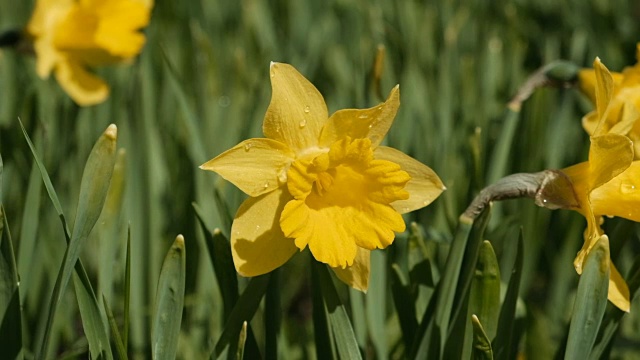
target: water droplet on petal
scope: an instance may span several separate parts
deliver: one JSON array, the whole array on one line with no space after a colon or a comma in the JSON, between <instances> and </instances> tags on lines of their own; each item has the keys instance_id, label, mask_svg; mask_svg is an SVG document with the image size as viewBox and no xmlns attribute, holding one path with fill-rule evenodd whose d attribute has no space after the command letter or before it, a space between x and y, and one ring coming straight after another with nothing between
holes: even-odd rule
<instances>
[{"instance_id":1,"label":"water droplet on petal","mask_svg":"<svg viewBox=\"0 0 640 360\"><path fill-rule=\"evenodd\" d=\"M244 150L247 151L249 151L251 149L252 145L250 144L245 144L244 146Z\"/></svg>"},{"instance_id":2,"label":"water droplet on petal","mask_svg":"<svg viewBox=\"0 0 640 360\"><path fill-rule=\"evenodd\" d=\"M267 182L265 182L264 187L265 189L269 188L269 183Z\"/></svg>"},{"instance_id":3,"label":"water droplet on petal","mask_svg":"<svg viewBox=\"0 0 640 360\"><path fill-rule=\"evenodd\" d=\"M304 128L306 125L307 121L304 119L299 122L299 126L300 128Z\"/></svg>"},{"instance_id":4,"label":"water droplet on petal","mask_svg":"<svg viewBox=\"0 0 640 360\"><path fill-rule=\"evenodd\" d=\"M358 116L358 118L363 119L369 118L367 117L369 116L365 114L361 114L363 115Z\"/></svg>"},{"instance_id":5,"label":"water droplet on petal","mask_svg":"<svg viewBox=\"0 0 640 360\"><path fill-rule=\"evenodd\" d=\"M304 107L304 111L305 113L309 113L310 111L310 105L309 107L308 105Z\"/></svg>"},{"instance_id":6,"label":"water droplet on petal","mask_svg":"<svg viewBox=\"0 0 640 360\"><path fill-rule=\"evenodd\" d=\"M374 128L373 127L373 124L369 124L368 127L370 129Z\"/></svg>"},{"instance_id":7,"label":"water droplet on petal","mask_svg":"<svg viewBox=\"0 0 640 360\"><path fill-rule=\"evenodd\" d=\"M278 173L278 181L282 184L286 183L288 179L287 174L287 172L285 168Z\"/></svg>"},{"instance_id":8,"label":"water droplet on petal","mask_svg":"<svg viewBox=\"0 0 640 360\"><path fill-rule=\"evenodd\" d=\"M261 226L260 225L256 225L255 230L256 228L256 231L260 230Z\"/></svg>"},{"instance_id":9,"label":"water droplet on petal","mask_svg":"<svg viewBox=\"0 0 640 360\"><path fill-rule=\"evenodd\" d=\"M634 192L637 190L634 184L626 184L624 183L620 185L620 191L625 194L629 194Z\"/></svg>"}]
</instances>

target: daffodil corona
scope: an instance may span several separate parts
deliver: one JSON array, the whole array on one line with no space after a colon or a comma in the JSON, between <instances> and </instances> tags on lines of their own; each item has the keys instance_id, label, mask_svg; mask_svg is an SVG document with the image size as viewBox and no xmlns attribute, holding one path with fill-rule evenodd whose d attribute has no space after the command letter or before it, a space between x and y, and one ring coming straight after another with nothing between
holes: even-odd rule
<instances>
[{"instance_id":1,"label":"daffodil corona","mask_svg":"<svg viewBox=\"0 0 640 360\"><path fill-rule=\"evenodd\" d=\"M26 29L26 33L32 41L37 59L36 71L41 78L46 79L53 71L59 84L76 103L83 106L92 105L102 102L108 97L109 86L101 79L89 71L89 68L117 63L131 59L139 53L145 42L145 36L138 31L149 23L152 0L38 0L33 14Z\"/></svg>"},{"instance_id":2,"label":"daffodil corona","mask_svg":"<svg viewBox=\"0 0 640 360\"><path fill-rule=\"evenodd\" d=\"M289 64L271 63L272 98L263 123L264 138L249 139L202 165L202 169L214 171L250 196L239 208L231 229L232 254L237 271L244 276L255 276L269 272L282 265L296 252L308 247L315 259L329 265L340 279L354 288L365 291L368 287L370 250L385 248L393 242L396 233L406 230L401 214L427 206L445 190L442 182L430 168L399 151L380 144L392 124L399 106L399 87L395 87L385 102L373 108L340 110L329 117L323 97L314 86Z\"/></svg>"}]
</instances>

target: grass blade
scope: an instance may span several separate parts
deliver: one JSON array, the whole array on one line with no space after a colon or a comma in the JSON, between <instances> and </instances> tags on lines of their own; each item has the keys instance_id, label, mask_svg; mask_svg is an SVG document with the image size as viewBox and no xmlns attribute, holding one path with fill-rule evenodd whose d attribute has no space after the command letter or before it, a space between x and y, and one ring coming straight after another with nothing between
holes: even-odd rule
<instances>
[{"instance_id":1,"label":"grass blade","mask_svg":"<svg viewBox=\"0 0 640 360\"><path fill-rule=\"evenodd\" d=\"M476 272L472 286L471 293L471 312L483 323L482 328L489 339L495 338L498 321L500 306L500 273L498 261L490 241L484 241L480 249L478 260L476 267Z\"/></svg>"},{"instance_id":2,"label":"grass blade","mask_svg":"<svg viewBox=\"0 0 640 360\"><path fill-rule=\"evenodd\" d=\"M502 306L499 317L496 337L492 343L495 358L500 359L511 359L515 356L512 353L513 347L512 342L515 323L516 305L517 305L523 262L523 241L522 232L520 232L517 248L516 257L506 294Z\"/></svg>"},{"instance_id":3,"label":"grass blade","mask_svg":"<svg viewBox=\"0 0 640 360\"><path fill-rule=\"evenodd\" d=\"M183 235L178 235L168 252L163 263L158 283L156 298L156 304L153 317L152 348L153 359L158 360L171 359L175 359L176 355L181 324L184 301L186 274L186 255Z\"/></svg>"},{"instance_id":4,"label":"grass blade","mask_svg":"<svg viewBox=\"0 0 640 360\"><path fill-rule=\"evenodd\" d=\"M353 329L345 308L339 298L330 274L325 264L313 260L313 264L317 269L320 283L312 286L320 286L322 297L328 316L328 321L334 336L338 356L343 359L361 359L362 357L355 336ZM381 357L387 354L380 354Z\"/></svg>"},{"instance_id":5,"label":"grass blade","mask_svg":"<svg viewBox=\"0 0 640 360\"><path fill-rule=\"evenodd\" d=\"M238 344L236 355L236 359L238 360L242 360L244 356L244 351L245 345L247 338L247 321L243 321L242 328L239 335Z\"/></svg>"},{"instance_id":6,"label":"grass blade","mask_svg":"<svg viewBox=\"0 0 640 360\"><path fill-rule=\"evenodd\" d=\"M391 287L393 300L400 324L402 332L402 337L406 350L411 349L413 340L418 326L416 315L416 311L414 303L414 298L410 291L408 281L397 264L392 264L391 269Z\"/></svg>"},{"instance_id":7,"label":"grass blade","mask_svg":"<svg viewBox=\"0 0 640 360\"><path fill-rule=\"evenodd\" d=\"M472 360L493 360L493 353L490 341L480 321L476 315L472 315L473 334L474 334L473 340L472 355Z\"/></svg>"},{"instance_id":8,"label":"grass blade","mask_svg":"<svg viewBox=\"0 0 640 360\"><path fill-rule=\"evenodd\" d=\"M252 278L237 302L225 324L224 330L215 346L214 353L214 357L218 358L223 352L233 341L235 337L239 333L243 323L251 320L257 309L263 296L266 292L269 283L270 273Z\"/></svg>"},{"instance_id":9,"label":"grass blade","mask_svg":"<svg viewBox=\"0 0 640 360\"><path fill-rule=\"evenodd\" d=\"M115 153L117 134L117 129L114 125L110 125L96 143L93 148L86 163L82 178L74 229L67 246L54 288L51 300L42 343L36 355L36 359L46 356L51 334L51 330L56 311L75 267L78 272L81 282L87 289L97 307L97 301L84 270L81 265L77 265L81 248L96 222L102 210L108 189L116 158ZM60 205L45 168L40 161L24 127L21 127L41 172L45 185L62 221L67 239L69 232ZM92 347L92 355L95 357L103 351ZM107 346L106 352L111 351Z\"/></svg>"},{"instance_id":10,"label":"grass blade","mask_svg":"<svg viewBox=\"0 0 640 360\"><path fill-rule=\"evenodd\" d=\"M229 241L225 237L219 229L214 229L213 233L209 231L206 225L200 208L194 202L193 205L197 218L205 235L205 240L210 259L212 263L219 286L223 301L224 311L224 321L228 319L238 299L238 284L236 272L233 263Z\"/></svg>"},{"instance_id":11,"label":"grass blade","mask_svg":"<svg viewBox=\"0 0 640 360\"><path fill-rule=\"evenodd\" d=\"M269 360L272 359L278 359L278 339L282 318L282 311L280 294L282 283L280 280L280 269L275 269L271 275L265 298L265 359Z\"/></svg>"},{"instance_id":12,"label":"grass blade","mask_svg":"<svg viewBox=\"0 0 640 360\"><path fill-rule=\"evenodd\" d=\"M113 359L109 343L109 338L105 329L101 313L97 303L88 289L84 286L76 273L72 273L73 281L83 326L84 331L88 341L91 357L96 359L100 358Z\"/></svg>"},{"instance_id":13,"label":"grass blade","mask_svg":"<svg viewBox=\"0 0 640 360\"><path fill-rule=\"evenodd\" d=\"M600 238L589 252L585 260L584 269L579 282L570 326L565 355L565 359L587 359L592 349L606 308L609 282L610 265L608 236L604 235Z\"/></svg>"},{"instance_id":14,"label":"grass blade","mask_svg":"<svg viewBox=\"0 0 640 360\"><path fill-rule=\"evenodd\" d=\"M11 236L5 213L4 207L0 206L0 251L0 349L2 349L2 357L9 359L18 359L23 357L22 352L22 310L20 304L19 282ZM0 186L1 188L2 170L2 161L0 156Z\"/></svg>"},{"instance_id":15,"label":"grass blade","mask_svg":"<svg viewBox=\"0 0 640 360\"><path fill-rule=\"evenodd\" d=\"M321 290L319 285L311 286L312 290L313 312L313 322L316 357L318 359L335 359L337 358L334 341L328 319L327 311ZM320 284L319 268L315 265L311 267L311 284ZM311 262L316 262L312 258Z\"/></svg>"},{"instance_id":16,"label":"grass blade","mask_svg":"<svg viewBox=\"0 0 640 360\"><path fill-rule=\"evenodd\" d=\"M127 351L123 343L122 338L118 329L117 323L113 314L110 308L107 303L106 299L103 294L102 300L108 320L111 332L119 359L124 360L128 359Z\"/></svg>"},{"instance_id":17,"label":"grass blade","mask_svg":"<svg viewBox=\"0 0 640 360\"><path fill-rule=\"evenodd\" d=\"M605 316L600 329L597 342L588 358L595 360L610 357L608 353L611 348L610 346L619 327L621 319L626 313L614 306L609 306L605 314ZM640 287L640 256L637 256L631 268L630 275L627 281L631 296L633 301L635 297L634 296Z\"/></svg>"},{"instance_id":18,"label":"grass blade","mask_svg":"<svg viewBox=\"0 0 640 360\"><path fill-rule=\"evenodd\" d=\"M123 333L122 340L124 349L126 354L128 351L128 345L130 322L130 305L131 283L131 230L129 225L127 236L127 245L126 258L125 273L124 296L124 311L123 318L124 316Z\"/></svg>"},{"instance_id":19,"label":"grass blade","mask_svg":"<svg viewBox=\"0 0 640 360\"><path fill-rule=\"evenodd\" d=\"M435 312L435 320L436 328L440 329L441 333L441 341L440 348L444 349L445 341L449 338L445 335L449 333L449 324L452 317L452 311L459 307L455 305L460 303L460 296L457 302L455 296L460 279L465 284L473 274L468 271L464 272L467 276L461 278L463 266L463 261L471 233L478 234L472 237L479 239L488 220L490 211L488 206L474 221L462 216L460 218L457 230L450 249L445 266L444 273L440 281L442 285L439 289ZM470 268L468 264L464 268Z\"/></svg>"}]
</instances>

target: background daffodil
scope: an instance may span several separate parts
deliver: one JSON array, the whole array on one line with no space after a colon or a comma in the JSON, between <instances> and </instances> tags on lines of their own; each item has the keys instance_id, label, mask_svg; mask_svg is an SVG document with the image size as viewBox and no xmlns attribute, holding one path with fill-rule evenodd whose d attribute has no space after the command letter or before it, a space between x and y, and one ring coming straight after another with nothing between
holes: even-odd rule
<instances>
[{"instance_id":1,"label":"background daffodil","mask_svg":"<svg viewBox=\"0 0 640 360\"><path fill-rule=\"evenodd\" d=\"M231 246L236 269L242 276L255 276L269 272L285 263L296 252L308 247L316 260L330 265L340 279L354 288L365 291L368 287L370 250L386 247L392 243L396 232L404 231L405 225L401 215L428 205L445 189L442 182L430 168L397 150L379 145L392 124L399 106L399 88L395 86L384 103L369 109L349 109L338 111L329 117L323 97L315 87L289 64L272 63L270 68L272 89L272 98L263 122L263 131L266 137L246 140L201 166L202 169L214 171L251 196L239 208L231 228Z\"/></svg>"},{"instance_id":2,"label":"background daffodil","mask_svg":"<svg viewBox=\"0 0 640 360\"><path fill-rule=\"evenodd\" d=\"M82 106L94 105L105 100L109 92L109 87L104 81L91 72L89 68L121 62L135 57L140 51L145 42L145 37L139 30L145 27L149 22L153 2L149 0L39 0L27 27L26 32L32 40L37 59L36 71L41 78L46 79L53 72L60 85L75 102Z\"/></svg>"},{"instance_id":3,"label":"background daffodil","mask_svg":"<svg viewBox=\"0 0 640 360\"><path fill-rule=\"evenodd\" d=\"M585 243L574 261L574 265L578 273L582 273L582 267L586 256L604 232L601 226L603 216L617 216L640 222L640 161L634 161L634 144L615 123L612 127L608 121L613 107L618 106L615 97L621 92L615 90L615 79L598 58L594 63L595 91L594 89L596 107L595 114L599 120L590 137L591 144L588 161L562 170L571 180L579 206L578 210L587 219L587 228L584 233ZM611 268L608 299L621 310L630 311L630 296L627 284L611 262ZM635 123L637 116L630 118L630 112L624 122Z\"/></svg>"},{"instance_id":4,"label":"background daffodil","mask_svg":"<svg viewBox=\"0 0 640 360\"><path fill-rule=\"evenodd\" d=\"M610 131L627 136L633 141L635 158L640 160L640 124L635 121L639 118L640 108L640 42L636 46L636 56L638 60L637 64L623 69L622 73L611 72L612 84L612 92L609 106L601 111L607 110L605 114L600 114L604 117L601 125L606 133ZM584 69L579 72L579 82L580 88L589 98L595 105L597 101L596 97L597 85L597 70L595 69ZM593 134L600 123L601 119L597 109L587 114L583 119L583 126L589 134Z\"/></svg>"}]
</instances>

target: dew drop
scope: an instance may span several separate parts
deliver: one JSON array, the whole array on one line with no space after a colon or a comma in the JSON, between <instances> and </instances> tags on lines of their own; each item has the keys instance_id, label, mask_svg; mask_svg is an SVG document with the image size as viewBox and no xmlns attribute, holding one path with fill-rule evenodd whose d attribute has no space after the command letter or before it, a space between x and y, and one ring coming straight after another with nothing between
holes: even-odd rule
<instances>
[{"instance_id":1,"label":"dew drop","mask_svg":"<svg viewBox=\"0 0 640 360\"><path fill-rule=\"evenodd\" d=\"M620 191L625 194L629 194L635 192L636 190L636 189L635 185L631 184L626 184L624 183L620 185Z\"/></svg>"},{"instance_id":2,"label":"dew drop","mask_svg":"<svg viewBox=\"0 0 640 360\"><path fill-rule=\"evenodd\" d=\"M310 105L309 107L308 105L304 107L304 111L305 113L309 113L310 111Z\"/></svg>"},{"instance_id":3,"label":"dew drop","mask_svg":"<svg viewBox=\"0 0 640 360\"><path fill-rule=\"evenodd\" d=\"M278 174L278 181L282 184L286 183L288 178L286 169L282 169Z\"/></svg>"},{"instance_id":4,"label":"dew drop","mask_svg":"<svg viewBox=\"0 0 640 360\"><path fill-rule=\"evenodd\" d=\"M303 121L302 119L299 123L299 127L301 128L304 128L306 126L307 122L304 118Z\"/></svg>"},{"instance_id":5,"label":"dew drop","mask_svg":"<svg viewBox=\"0 0 640 360\"><path fill-rule=\"evenodd\" d=\"M256 231L260 230L261 226L260 225L256 225L255 230L256 228Z\"/></svg>"},{"instance_id":6,"label":"dew drop","mask_svg":"<svg viewBox=\"0 0 640 360\"><path fill-rule=\"evenodd\" d=\"M364 114L361 115L357 117L360 119L364 119L368 118L368 115Z\"/></svg>"},{"instance_id":7,"label":"dew drop","mask_svg":"<svg viewBox=\"0 0 640 360\"><path fill-rule=\"evenodd\" d=\"M368 127L370 129L374 128L373 127L373 124L369 124Z\"/></svg>"},{"instance_id":8,"label":"dew drop","mask_svg":"<svg viewBox=\"0 0 640 360\"><path fill-rule=\"evenodd\" d=\"M248 152L252 147L252 145L250 144L245 144L244 146L244 150Z\"/></svg>"},{"instance_id":9,"label":"dew drop","mask_svg":"<svg viewBox=\"0 0 640 360\"><path fill-rule=\"evenodd\" d=\"M269 188L269 183L267 182L266 181L263 187L266 189Z\"/></svg>"}]
</instances>

